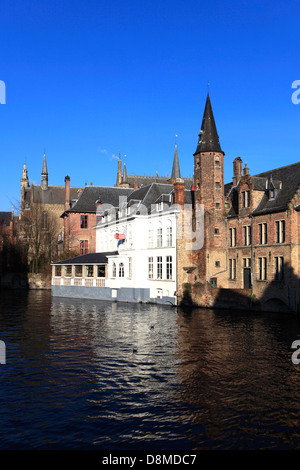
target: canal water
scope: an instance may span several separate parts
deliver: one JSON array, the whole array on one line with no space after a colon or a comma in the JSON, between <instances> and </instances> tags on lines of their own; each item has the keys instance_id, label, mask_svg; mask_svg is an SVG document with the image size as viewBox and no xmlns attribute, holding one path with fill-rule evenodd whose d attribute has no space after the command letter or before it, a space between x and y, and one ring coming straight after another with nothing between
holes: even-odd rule
<instances>
[{"instance_id":1,"label":"canal water","mask_svg":"<svg viewBox=\"0 0 300 470\"><path fill-rule=\"evenodd\" d=\"M149 305L52 298L49 291L2 292L0 306L0 339L6 344L6 364L0 364L1 383L0 394L1 427L0 432L0 449L72 449L137 450L266 449L298 449L300 445L300 366L292 362L292 342L300 338L300 318L282 313L254 313L235 311L199 309L187 312L171 307Z\"/></svg>"}]
</instances>

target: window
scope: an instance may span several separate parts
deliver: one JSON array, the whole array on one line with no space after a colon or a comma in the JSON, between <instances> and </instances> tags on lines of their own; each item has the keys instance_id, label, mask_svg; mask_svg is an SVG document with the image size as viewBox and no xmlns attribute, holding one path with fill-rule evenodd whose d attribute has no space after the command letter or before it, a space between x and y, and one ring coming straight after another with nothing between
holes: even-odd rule
<instances>
[{"instance_id":1,"label":"window","mask_svg":"<svg viewBox=\"0 0 300 470\"><path fill-rule=\"evenodd\" d=\"M244 268L248 268L251 267L251 258L243 258L243 266Z\"/></svg>"},{"instance_id":2,"label":"window","mask_svg":"<svg viewBox=\"0 0 300 470\"><path fill-rule=\"evenodd\" d=\"M231 247L236 246L236 228L230 228L229 231L230 245Z\"/></svg>"},{"instance_id":3,"label":"window","mask_svg":"<svg viewBox=\"0 0 300 470\"><path fill-rule=\"evenodd\" d=\"M168 226L167 229L167 246L170 247L172 246L172 226Z\"/></svg>"},{"instance_id":4,"label":"window","mask_svg":"<svg viewBox=\"0 0 300 470\"><path fill-rule=\"evenodd\" d=\"M216 167L220 167L220 163L219 158L216 158L215 161L215 165Z\"/></svg>"},{"instance_id":5,"label":"window","mask_svg":"<svg viewBox=\"0 0 300 470\"><path fill-rule=\"evenodd\" d=\"M148 246L149 248L153 248L153 230L152 225L148 230Z\"/></svg>"},{"instance_id":6,"label":"window","mask_svg":"<svg viewBox=\"0 0 300 470\"><path fill-rule=\"evenodd\" d=\"M285 220L275 221L276 227L276 243L284 243L285 241Z\"/></svg>"},{"instance_id":7,"label":"window","mask_svg":"<svg viewBox=\"0 0 300 470\"><path fill-rule=\"evenodd\" d=\"M244 226L243 229L244 245L247 246L251 244L251 226Z\"/></svg>"},{"instance_id":8,"label":"window","mask_svg":"<svg viewBox=\"0 0 300 470\"><path fill-rule=\"evenodd\" d=\"M216 181L215 184L216 189L220 189L221 186L219 181Z\"/></svg>"},{"instance_id":9,"label":"window","mask_svg":"<svg viewBox=\"0 0 300 470\"><path fill-rule=\"evenodd\" d=\"M75 267L75 277L82 277L82 265L78 265L76 266Z\"/></svg>"},{"instance_id":10,"label":"window","mask_svg":"<svg viewBox=\"0 0 300 470\"><path fill-rule=\"evenodd\" d=\"M80 253L81 255L89 253L88 252L88 240L81 240L80 243Z\"/></svg>"},{"instance_id":11,"label":"window","mask_svg":"<svg viewBox=\"0 0 300 470\"><path fill-rule=\"evenodd\" d=\"M81 215L80 222L80 227L81 229L85 229L88 228L88 216L86 215Z\"/></svg>"},{"instance_id":12,"label":"window","mask_svg":"<svg viewBox=\"0 0 300 470\"><path fill-rule=\"evenodd\" d=\"M216 209L219 210L220 210L220 203L218 202L216 202Z\"/></svg>"},{"instance_id":13,"label":"window","mask_svg":"<svg viewBox=\"0 0 300 470\"><path fill-rule=\"evenodd\" d=\"M260 257L258 258L259 270L259 274L258 279L261 280L266 280L267 278L267 258L265 257Z\"/></svg>"},{"instance_id":14,"label":"window","mask_svg":"<svg viewBox=\"0 0 300 470\"><path fill-rule=\"evenodd\" d=\"M132 277L132 258L130 258L132 257L128 258L128 278L131 279Z\"/></svg>"},{"instance_id":15,"label":"window","mask_svg":"<svg viewBox=\"0 0 300 470\"><path fill-rule=\"evenodd\" d=\"M104 265L100 265L98 266L97 267L97 277L104 278L105 276L105 267Z\"/></svg>"},{"instance_id":16,"label":"window","mask_svg":"<svg viewBox=\"0 0 300 470\"><path fill-rule=\"evenodd\" d=\"M90 266L86 266L86 277L94 277L94 266L92 265L88 265Z\"/></svg>"},{"instance_id":17,"label":"window","mask_svg":"<svg viewBox=\"0 0 300 470\"><path fill-rule=\"evenodd\" d=\"M162 227L158 227L157 232L157 247L162 247Z\"/></svg>"},{"instance_id":18,"label":"window","mask_svg":"<svg viewBox=\"0 0 300 470\"><path fill-rule=\"evenodd\" d=\"M242 191L242 206L243 208L247 208L250 207L250 191L248 190L246 191Z\"/></svg>"},{"instance_id":19,"label":"window","mask_svg":"<svg viewBox=\"0 0 300 470\"><path fill-rule=\"evenodd\" d=\"M236 279L236 259L229 259L229 279L234 280Z\"/></svg>"},{"instance_id":20,"label":"window","mask_svg":"<svg viewBox=\"0 0 300 470\"><path fill-rule=\"evenodd\" d=\"M124 263L121 262L119 265L119 277L122 278L124 277Z\"/></svg>"},{"instance_id":21,"label":"window","mask_svg":"<svg viewBox=\"0 0 300 470\"><path fill-rule=\"evenodd\" d=\"M215 235L219 235L220 234L219 229L220 228L215 228L215 232L214 230Z\"/></svg>"},{"instance_id":22,"label":"window","mask_svg":"<svg viewBox=\"0 0 300 470\"><path fill-rule=\"evenodd\" d=\"M166 259L166 279L172 279L172 256L167 256Z\"/></svg>"},{"instance_id":23,"label":"window","mask_svg":"<svg viewBox=\"0 0 300 470\"><path fill-rule=\"evenodd\" d=\"M215 263L215 267L220 267L220 261L216 261Z\"/></svg>"},{"instance_id":24,"label":"window","mask_svg":"<svg viewBox=\"0 0 300 470\"><path fill-rule=\"evenodd\" d=\"M43 230L47 230L48 227L47 212L44 211L42 214L42 228Z\"/></svg>"},{"instance_id":25,"label":"window","mask_svg":"<svg viewBox=\"0 0 300 470\"><path fill-rule=\"evenodd\" d=\"M67 277L71 277L72 275L72 266L65 266L65 276Z\"/></svg>"},{"instance_id":26,"label":"window","mask_svg":"<svg viewBox=\"0 0 300 470\"><path fill-rule=\"evenodd\" d=\"M281 256L277 256L279 257L275 257L275 280L283 280L284 278L284 258Z\"/></svg>"},{"instance_id":27,"label":"window","mask_svg":"<svg viewBox=\"0 0 300 470\"><path fill-rule=\"evenodd\" d=\"M149 257L148 260L148 277L149 279L153 279L153 257Z\"/></svg>"},{"instance_id":28,"label":"window","mask_svg":"<svg viewBox=\"0 0 300 470\"><path fill-rule=\"evenodd\" d=\"M162 279L162 257L160 256L158 257L157 258L157 279Z\"/></svg>"},{"instance_id":29,"label":"window","mask_svg":"<svg viewBox=\"0 0 300 470\"><path fill-rule=\"evenodd\" d=\"M210 277L210 282L211 286L217 288L217 278L212 277L211 279Z\"/></svg>"},{"instance_id":30,"label":"window","mask_svg":"<svg viewBox=\"0 0 300 470\"><path fill-rule=\"evenodd\" d=\"M61 266L55 266L55 276L56 276L60 277L61 275Z\"/></svg>"},{"instance_id":31,"label":"window","mask_svg":"<svg viewBox=\"0 0 300 470\"><path fill-rule=\"evenodd\" d=\"M112 277L115 278L116 278L116 264L114 261L112 264Z\"/></svg>"},{"instance_id":32,"label":"window","mask_svg":"<svg viewBox=\"0 0 300 470\"><path fill-rule=\"evenodd\" d=\"M259 244L267 244L267 225L266 223L263 223L259 224Z\"/></svg>"}]
</instances>

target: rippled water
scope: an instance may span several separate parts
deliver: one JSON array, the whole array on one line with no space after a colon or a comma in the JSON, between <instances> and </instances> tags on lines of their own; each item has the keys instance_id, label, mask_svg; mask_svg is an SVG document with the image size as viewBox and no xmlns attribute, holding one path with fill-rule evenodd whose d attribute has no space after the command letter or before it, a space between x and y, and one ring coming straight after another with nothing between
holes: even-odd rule
<instances>
[{"instance_id":1,"label":"rippled water","mask_svg":"<svg viewBox=\"0 0 300 470\"><path fill-rule=\"evenodd\" d=\"M6 365L0 364L1 384L0 394L1 412L0 449L63 449L72 448L93 449L144 450L257 449L300 448L300 365L294 365L291 360L291 343L300 336L300 319L286 314L264 314L197 309L189 313L169 307L67 299L52 299L49 291L32 291L26 294L1 291L0 314L0 339L6 343Z\"/></svg>"}]
</instances>

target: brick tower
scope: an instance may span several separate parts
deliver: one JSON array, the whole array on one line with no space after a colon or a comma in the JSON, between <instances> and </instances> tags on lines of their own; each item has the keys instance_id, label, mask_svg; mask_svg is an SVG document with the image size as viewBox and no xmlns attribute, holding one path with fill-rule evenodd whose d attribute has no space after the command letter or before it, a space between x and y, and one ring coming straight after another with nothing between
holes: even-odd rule
<instances>
[{"instance_id":1,"label":"brick tower","mask_svg":"<svg viewBox=\"0 0 300 470\"><path fill-rule=\"evenodd\" d=\"M209 282L213 285L218 287L226 283L226 277L225 272L226 268L225 251L226 237L224 207L224 153L221 148L214 118L209 93L207 96L198 143L194 156L194 174L195 204L204 204L204 246L199 251L197 255L198 261L198 270L197 280L201 282Z\"/></svg>"}]
</instances>

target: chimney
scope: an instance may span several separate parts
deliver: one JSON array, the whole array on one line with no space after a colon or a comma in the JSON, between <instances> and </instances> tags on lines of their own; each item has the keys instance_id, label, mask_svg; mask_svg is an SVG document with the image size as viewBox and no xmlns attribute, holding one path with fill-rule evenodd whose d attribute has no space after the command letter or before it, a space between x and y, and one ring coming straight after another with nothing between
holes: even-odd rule
<instances>
[{"instance_id":1,"label":"chimney","mask_svg":"<svg viewBox=\"0 0 300 470\"><path fill-rule=\"evenodd\" d=\"M239 180L242 176L242 159L239 157L238 157L234 159L233 164L233 185L236 186Z\"/></svg>"},{"instance_id":2,"label":"chimney","mask_svg":"<svg viewBox=\"0 0 300 470\"><path fill-rule=\"evenodd\" d=\"M246 162L244 169L244 176L247 175L249 175L249 167L248 169L247 164Z\"/></svg>"},{"instance_id":3,"label":"chimney","mask_svg":"<svg viewBox=\"0 0 300 470\"><path fill-rule=\"evenodd\" d=\"M138 188L138 183L135 179L134 186L134 190L137 190Z\"/></svg>"},{"instance_id":4,"label":"chimney","mask_svg":"<svg viewBox=\"0 0 300 470\"><path fill-rule=\"evenodd\" d=\"M71 177L67 176L65 178L65 210L68 210L70 207L70 178Z\"/></svg>"},{"instance_id":5,"label":"chimney","mask_svg":"<svg viewBox=\"0 0 300 470\"><path fill-rule=\"evenodd\" d=\"M184 192L185 190L185 184L183 179L179 178L177 178L174 183L174 192L175 190L174 199L174 203L179 205L184 206L184 202L185 196Z\"/></svg>"}]
</instances>

